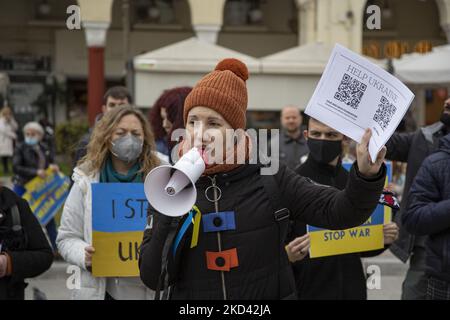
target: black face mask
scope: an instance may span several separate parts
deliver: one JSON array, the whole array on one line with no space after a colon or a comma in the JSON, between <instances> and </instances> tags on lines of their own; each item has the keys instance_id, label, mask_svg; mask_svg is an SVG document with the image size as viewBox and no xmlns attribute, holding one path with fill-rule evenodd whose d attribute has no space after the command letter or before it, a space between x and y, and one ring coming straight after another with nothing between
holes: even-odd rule
<instances>
[{"instance_id":1,"label":"black face mask","mask_svg":"<svg viewBox=\"0 0 450 320\"><path fill-rule=\"evenodd\" d=\"M308 138L307 143L309 148L310 156L316 161L323 164L327 164L332 161L342 153L342 140L336 141L324 140Z\"/></svg>"},{"instance_id":2,"label":"black face mask","mask_svg":"<svg viewBox=\"0 0 450 320\"><path fill-rule=\"evenodd\" d=\"M450 114L445 112L442 112L440 119L440 120L446 127L450 128Z\"/></svg>"}]
</instances>

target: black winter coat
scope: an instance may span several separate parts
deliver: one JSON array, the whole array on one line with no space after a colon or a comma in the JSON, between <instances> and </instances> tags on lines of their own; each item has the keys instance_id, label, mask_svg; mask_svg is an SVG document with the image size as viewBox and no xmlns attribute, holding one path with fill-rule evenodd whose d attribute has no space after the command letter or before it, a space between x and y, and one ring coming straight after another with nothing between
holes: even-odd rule
<instances>
[{"instance_id":1,"label":"black winter coat","mask_svg":"<svg viewBox=\"0 0 450 320\"><path fill-rule=\"evenodd\" d=\"M387 150L386 159L403 162L407 162L407 167L403 197L399 214L396 217L396 224L400 227L399 238L391 245L390 250L401 260L406 263L412 253L415 246L424 247L425 237L416 237L408 233L406 229L402 227L402 216L408 206L408 196L411 185L424 159L438 148L439 139L445 135L446 129L440 121L434 124L420 129L415 132L409 133L395 133L386 144Z\"/></svg>"},{"instance_id":2,"label":"black winter coat","mask_svg":"<svg viewBox=\"0 0 450 320\"><path fill-rule=\"evenodd\" d=\"M24 299L24 291L27 286L23 279L37 276L49 269L53 261L53 252L38 221L31 211L26 201L19 197L12 191L4 187L0 187L0 242L2 242L2 251L7 252L11 259L12 269L12 275L0 278L0 300L11 299ZM19 236L11 238L9 233L13 223L12 221L11 208L16 205L19 210L23 234Z\"/></svg>"},{"instance_id":3,"label":"black winter coat","mask_svg":"<svg viewBox=\"0 0 450 320\"><path fill-rule=\"evenodd\" d=\"M361 257L371 257L382 253L385 249L366 252L331 256L311 259L307 257L292 264L296 283L298 298L302 300L341 300L345 299L358 300L363 300L367 298L366 282L366 278L361 261ZM296 169L297 173L302 176L307 177L318 183L334 187L340 190L344 189L348 181L349 174L339 162L337 166L333 166L325 164L320 164L309 156L305 163ZM291 231L288 238L288 242L306 234L306 224L298 220L293 222Z\"/></svg>"},{"instance_id":4,"label":"black winter coat","mask_svg":"<svg viewBox=\"0 0 450 320\"><path fill-rule=\"evenodd\" d=\"M37 174L39 163L39 157L37 152L34 146L31 146L25 143L21 143L16 147L13 158L14 183L24 186L28 182L37 176ZM45 168L47 168L50 164L54 163L54 158L52 153L47 145L41 142L39 143L39 147L42 151L45 157Z\"/></svg>"},{"instance_id":5,"label":"black winter coat","mask_svg":"<svg viewBox=\"0 0 450 320\"><path fill-rule=\"evenodd\" d=\"M406 229L413 234L420 235L428 235L426 243L426 273L442 280L450 282L450 134L441 139L441 144L439 151L428 157L423 163L415 179L410 192L409 206L403 217L403 222Z\"/></svg>"},{"instance_id":6,"label":"black winter coat","mask_svg":"<svg viewBox=\"0 0 450 320\"><path fill-rule=\"evenodd\" d=\"M332 188L318 185L282 165L274 176L260 176L260 165L244 165L227 173L201 177L197 183L197 205L202 214L202 218L197 247L191 248L192 224L174 254L172 246L168 253L170 282L172 286L172 299L275 299L295 298L295 283L292 270L284 248L284 238L280 236L280 225L274 218L274 206L263 184L263 179L269 178L274 180L279 192L280 203L290 211L290 219L303 221L320 227L332 229L344 229L359 225L366 221L376 206L383 187L386 172L385 165L377 177L369 181L361 178L356 167L352 168L346 189L342 191ZM153 289L157 287L161 270L162 253L165 241L170 230L171 219L155 212L150 227L145 232L140 254L140 277L146 285ZM218 204L218 211L234 211L236 229L219 232L203 232L205 214L216 212L214 204L206 199L205 190L212 185L213 179L222 192ZM236 249L238 262L228 271L219 271L208 269L206 251L215 252ZM207 195L212 198L212 191Z\"/></svg>"}]
</instances>

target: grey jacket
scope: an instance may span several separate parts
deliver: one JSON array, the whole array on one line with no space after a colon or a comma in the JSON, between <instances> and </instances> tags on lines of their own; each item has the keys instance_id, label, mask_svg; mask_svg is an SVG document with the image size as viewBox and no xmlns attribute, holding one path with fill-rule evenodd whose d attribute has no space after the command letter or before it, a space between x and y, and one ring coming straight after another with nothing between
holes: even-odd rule
<instances>
[{"instance_id":1,"label":"grey jacket","mask_svg":"<svg viewBox=\"0 0 450 320\"><path fill-rule=\"evenodd\" d=\"M301 164L301 158L309 153L309 149L306 140L302 134L296 139L294 139L287 134L285 130L280 130L279 135L275 135L272 139L278 139L279 145L279 162L284 164L288 167L293 170L299 165Z\"/></svg>"},{"instance_id":2,"label":"grey jacket","mask_svg":"<svg viewBox=\"0 0 450 320\"><path fill-rule=\"evenodd\" d=\"M396 223L400 226L400 231L398 240L391 245L390 249L401 261L406 262L412 253L415 247L424 247L425 237L416 237L407 232L401 225L401 217L408 206L408 197L411 185L424 159L438 148L439 139L445 135L445 128L441 121L425 127L421 128L415 132L409 133L395 133L386 144L387 150L386 158L390 160L399 161L408 163L402 203L400 211L395 218Z\"/></svg>"}]
</instances>

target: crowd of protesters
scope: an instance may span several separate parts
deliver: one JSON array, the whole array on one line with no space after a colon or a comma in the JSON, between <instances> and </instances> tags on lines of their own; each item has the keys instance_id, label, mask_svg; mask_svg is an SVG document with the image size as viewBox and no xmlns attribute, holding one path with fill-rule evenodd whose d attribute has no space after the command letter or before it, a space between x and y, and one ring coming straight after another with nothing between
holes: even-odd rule
<instances>
[{"instance_id":1,"label":"crowd of protesters","mask_svg":"<svg viewBox=\"0 0 450 320\"><path fill-rule=\"evenodd\" d=\"M215 135L203 135L196 124L204 130L210 129L224 137L226 130L245 130L248 96L246 82L249 76L246 65L237 59L225 59L193 87L175 87L163 91L147 115L133 105L133 97L125 87L113 87L105 92L102 109L93 126L81 139L75 150L71 189L63 209L59 229L54 218L42 228L22 196L26 191L26 184L36 177L45 178L48 171L60 172L57 162L53 126L46 120L26 123L21 129L23 141L19 140L19 128L11 109L5 106L0 113L0 154L4 175L12 173L13 190L0 185L0 299L24 299L25 279L44 273L59 254L66 262L81 268L81 287L72 291L72 299L100 300L145 299L331 299L367 299L366 277L361 258L376 256L388 249L409 266L402 288L402 299L450 299L450 102L450 98L445 101L440 121L412 132L395 133L372 163L368 154L368 142L372 134L368 129L359 144L352 142L341 133L313 118L304 118L297 106L289 105L281 109L281 133L273 137L279 144L279 170L271 176L260 175L260 169L268 164L250 161L256 147L248 135L236 137L232 146L223 143L224 160L237 158L238 150L244 150L245 164L207 162L205 171L196 184L197 194L196 207L202 215L203 232L193 247L189 245L195 235L192 227L182 234L180 230L191 217L170 218L150 207L139 256L140 277L96 277L92 275L92 257L97 252L92 242L92 183L143 183L147 174L158 165L172 163L198 143L204 152L216 141ZM308 257L311 241L305 225L335 230L359 226L366 221L379 203L384 190L386 173L385 159L394 161L394 180L387 188L402 197L400 211L383 227L384 249L316 258ZM177 135L178 128L188 132L184 139ZM220 196L207 194L210 189L220 190ZM348 172L342 164L350 161L352 165Z\"/></svg>"}]
</instances>

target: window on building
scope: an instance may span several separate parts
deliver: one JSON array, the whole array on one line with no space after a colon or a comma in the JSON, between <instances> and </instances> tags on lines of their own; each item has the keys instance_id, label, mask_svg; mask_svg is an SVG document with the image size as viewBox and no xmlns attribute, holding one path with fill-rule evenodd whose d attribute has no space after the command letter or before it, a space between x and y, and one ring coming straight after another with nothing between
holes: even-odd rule
<instances>
[{"instance_id":1,"label":"window on building","mask_svg":"<svg viewBox=\"0 0 450 320\"><path fill-rule=\"evenodd\" d=\"M177 23L177 20L175 6L175 0L136 0L134 4L134 19L135 23L165 24L173 24Z\"/></svg>"},{"instance_id":2,"label":"window on building","mask_svg":"<svg viewBox=\"0 0 450 320\"><path fill-rule=\"evenodd\" d=\"M256 26L264 24L264 9L263 7L267 0L228 0L225 5L225 10L224 21L225 25L230 26L241 26L256 25Z\"/></svg>"},{"instance_id":3,"label":"window on building","mask_svg":"<svg viewBox=\"0 0 450 320\"><path fill-rule=\"evenodd\" d=\"M415 52L422 53L430 51L433 47L448 43L440 25L439 12L439 8L435 1L407 0L368 0L365 9L365 17L363 21L363 53L376 59L391 58L399 58L404 54ZM368 30L366 23L373 13L368 14L366 9L372 5L377 5L380 9L380 20L381 24L379 29Z\"/></svg>"},{"instance_id":4,"label":"window on building","mask_svg":"<svg viewBox=\"0 0 450 320\"><path fill-rule=\"evenodd\" d=\"M71 5L77 5L77 0L33 0L33 10L34 14L33 17L35 21L59 21L61 22L67 20L67 14L66 9Z\"/></svg>"}]
</instances>

